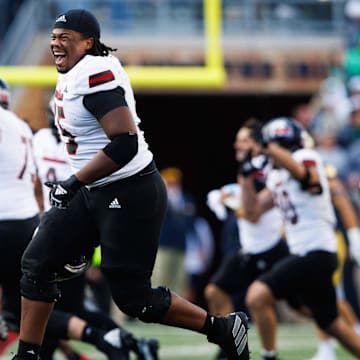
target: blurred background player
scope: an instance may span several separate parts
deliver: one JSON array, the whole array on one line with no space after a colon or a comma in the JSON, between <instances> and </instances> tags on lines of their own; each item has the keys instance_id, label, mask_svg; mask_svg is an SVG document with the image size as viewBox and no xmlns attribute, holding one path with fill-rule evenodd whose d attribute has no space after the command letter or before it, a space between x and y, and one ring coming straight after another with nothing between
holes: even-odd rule
<instances>
[{"instance_id":1,"label":"blurred background player","mask_svg":"<svg viewBox=\"0 0 360 360\"><path fill-rule=\"evenodd\" d=\"M343 280L344 266L350 257L358 266L360 263L360 232L358 216L349 196L341 180L337 176L336 168L329 164L325 166L326 174L328 180L332 203L334 207L337 221L336 232L338 245L337 249L339 266L333 276L333 279L337 294L337 302L338 310L341 315L354 330L359 334L360 330L359 321L355 312L346 298L343 287ZM317 330L319 341L317 347L317 352L311 360L337 360L336 351L334 341L327 333L320 329Z\"/></svg>"},{"instance_id":2,"label":"blurred background player","mask_svg":"<svg viewBox=\"0 0 360 360\"><path fill-rule=\"evenodd\" d=\"M238 225L241 242L241 249L234 252L232 256L228 256L211 279L205 289L205 297L211 313L217 315L222 315L234 311L235 307L232 300L235 293L240 293L243 299L248 287L259 275L267 271L279 260L287 256L289 252L286 243L282 238L283 222L279 209L273 208L263 213L261 217L254 223L243 218L243 212L241 202L241 186L238 184L237 203L235 207L235 213L238 218ZM260 164L267 161L262 152L262 147L257 141L256 135L259 131L260 123L254 119L250 119L241 126L236 135L234 146L236 161L243 162L249 155L250 150L254 162L258 161ZM262 165L259 171L252 174L256 191L260 191L265 187L267 167ZM228 359L221 350L216 359ZM227 203L227 194L223 193L223 202Z\"/></svg>"},{"instance_id":3,"label":"blurred background player","mask_svg":"<svg viewBox=\"0 0 360 360\"><path fill-rule=\"evenodd\" d=\"M32 150L32 143L33 135L29 126L21 119L9 110L10 92L6 82L0 79L0 162L1 166L0 177L0 235L1 239L0 246L0 281L2 288L2 303L3 315L11 330L18 329L20 321L20 284L21 272L20 265L22 255L31 238L33 233L39 222L39 210L34 191L34 181L36 170Z\"/></svg>"},{"instance_id":4,"label":"blurred background player","mask_svg":"<svg viewBox=\"0 0 360 360\"><path fill-rule=\"evenodd\" d=\"M273 307L275 299L284 298L294 307L313 317L319 327L339 340L347 350L356 356L360 357L360 338L351 326L338 314L335 289L331 278L337 266L336 247L336 239L334 231L335 218L324 168L320 157L313 149L304 149L301 135L303 130L294 120L287 118L276 118L265 124L262 131L262 141L266 148L266 152L276 168L270 172L266 188L259 193L255 192L250 169L255 173L258 169L250 162L243 163L241 183L244 188L243 195L243 203L246 218L255 222L262 213L276 204L282 210L285 221L286 236L291 255L281 260L268 272L260 276L249 288L246 300L257 327L263 348L263 359L276 359L276 317Z\"/></svg>"}]
</instances>

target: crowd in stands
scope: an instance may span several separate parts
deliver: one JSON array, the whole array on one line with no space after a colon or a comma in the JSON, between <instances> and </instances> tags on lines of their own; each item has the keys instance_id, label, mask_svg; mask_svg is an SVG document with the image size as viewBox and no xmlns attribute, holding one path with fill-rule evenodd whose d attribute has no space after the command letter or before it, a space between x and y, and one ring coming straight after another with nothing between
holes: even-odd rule
<instances>
[{"instance_id":1,"label":"crowd in stands","mask_svg":"<svg viewBox=\"0 0 360 360\"><path fill-rule=\"evenodd\" d=\"M15 17L18 10L24 1L25 0L1 0L0 3L0 45L7 30L9 26Z\"/></svg>"}]
</instances>

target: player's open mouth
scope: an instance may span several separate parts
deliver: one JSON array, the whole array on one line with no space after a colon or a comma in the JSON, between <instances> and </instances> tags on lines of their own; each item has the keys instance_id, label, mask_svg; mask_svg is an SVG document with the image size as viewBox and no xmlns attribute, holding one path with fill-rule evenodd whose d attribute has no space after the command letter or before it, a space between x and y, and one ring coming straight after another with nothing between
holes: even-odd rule
<instances>
[{"instance_id":1,"label":"player's open mouth","mask_svg":"<svg viewBox=\"0 0 360 360\"><path fill-rule=\"evenodd\" d=\"M55 52L54 51L55 64L58 66L63 66L66 58L66 54L65 53Z\"/></svg>"}]
</instances>

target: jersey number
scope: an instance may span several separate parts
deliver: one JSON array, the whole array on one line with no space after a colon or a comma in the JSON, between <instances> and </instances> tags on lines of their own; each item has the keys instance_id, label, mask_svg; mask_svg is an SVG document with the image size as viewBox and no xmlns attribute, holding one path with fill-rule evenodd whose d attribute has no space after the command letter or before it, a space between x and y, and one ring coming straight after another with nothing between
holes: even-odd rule
<instances>
[{"instance_id":1,"label":"jersey number","mask_svg":"<svg viewBox=\"0 0 360 360\"><path fill-rule=\"evenodd\" d=\"M282 189L281 194L277 193L276 194L276 198L275 200L284 215L286 221L288 221L292 224L296 224L298 221L298 215L296 211L295 207L291 201L291 200L287 191L283 190Z\"/></svg>"},{"instance_id":2,"label":"jersey number","mask_svg":"<svg viewBox=\"0 0 360 360\"><path fill-rule=\"evenodd\" d=\"M74 136L60 125L60 119L65 119L63 107L59 106L55 104L55 120L57 125L61 132L62 136L66 138L66 147L68 154L73 155L75 155L77 150L78 145L75 140L75 136Z\"/></svg>"},{"instance_id":3,"label":"jersey number","mask_svg":"<svg viewBox=\"0 0 360 360\"><path fill-rule=\"evenodd\" d=\"M27 167L28 161L29 152L28 151L28 141L26 137L22 136L21 137L21 143L24 144L25 148L24 164L23 165L17 177L19 180L23 179L24 175L25 172Z\"/></svg>"}]
</instances>

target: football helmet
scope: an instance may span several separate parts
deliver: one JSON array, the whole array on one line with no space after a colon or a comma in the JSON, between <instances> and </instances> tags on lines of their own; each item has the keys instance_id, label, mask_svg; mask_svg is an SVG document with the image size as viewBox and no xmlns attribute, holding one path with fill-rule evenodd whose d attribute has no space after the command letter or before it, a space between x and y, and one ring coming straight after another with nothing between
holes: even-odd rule
<instances>
[{"instance_id":1,"label":"football helmet","mask_svg":"<svg viewBox=\"0 0 360 360\"><path fill-rule=\"evenodd\" d=\"M0 79L0 106L1 106L6 109L10 108L9 107L10 99L10 90L8 84L2 79Z\"/></svg>"},{"instance_id":2,"label":"football helmet","mask_svg":"<svg viewBox=\"0 0 360 360\"><path fill-rule=\"evenodd\" d=\"M303 133L305 131L303 127L294 120L290 118L286 117L281 117L272 119L265 123L262 129L262 135L264 143L274 142L283 147L293 152L299 149L304 147L303 141L304 139Z\"/></svg>"}]
</instances>

